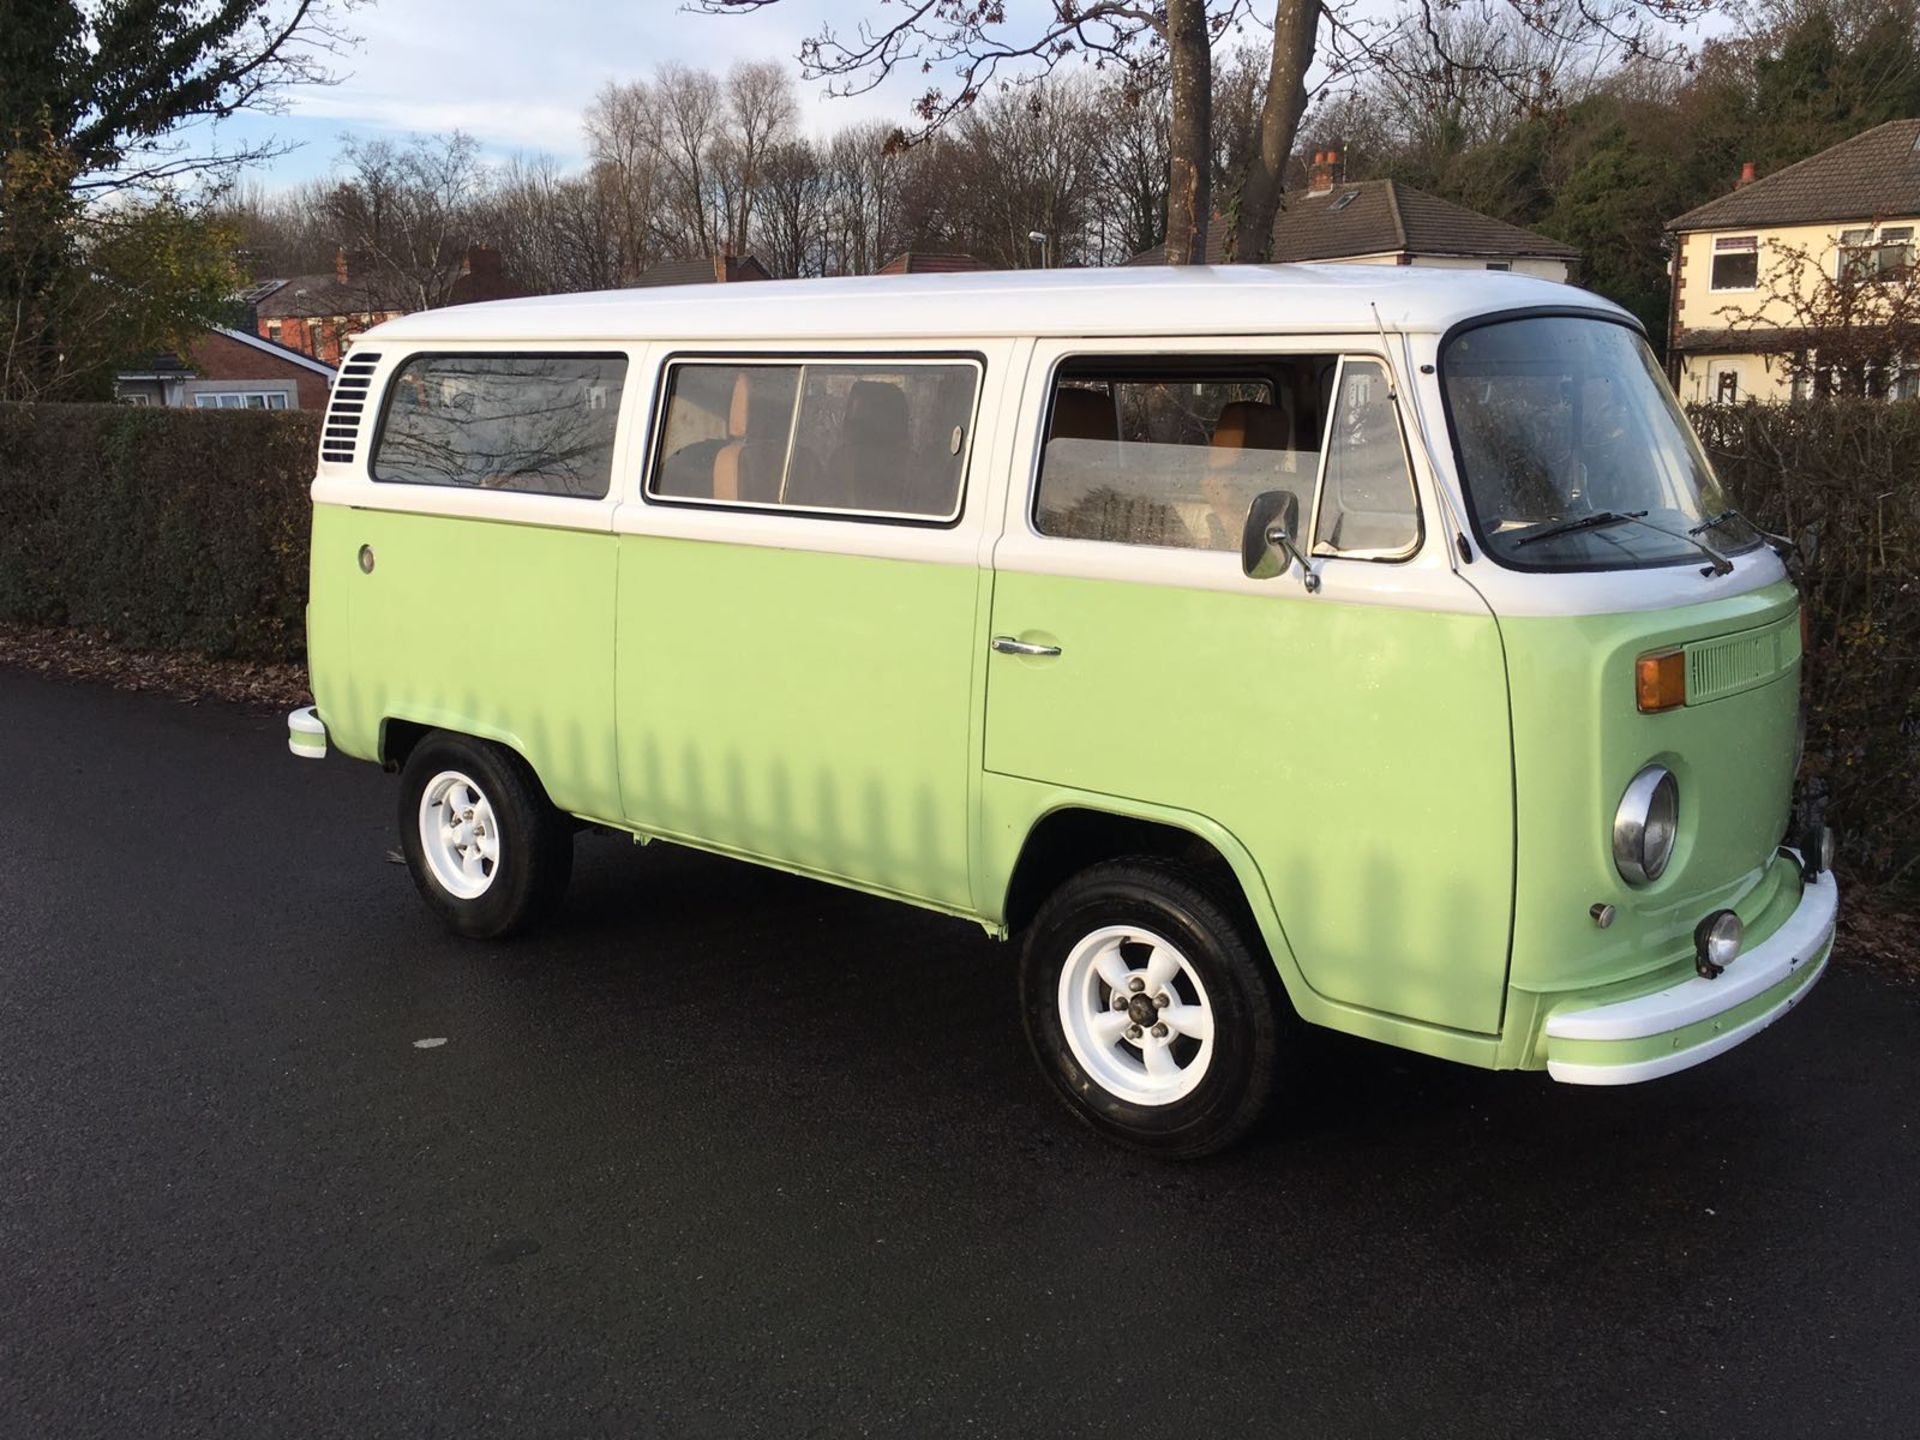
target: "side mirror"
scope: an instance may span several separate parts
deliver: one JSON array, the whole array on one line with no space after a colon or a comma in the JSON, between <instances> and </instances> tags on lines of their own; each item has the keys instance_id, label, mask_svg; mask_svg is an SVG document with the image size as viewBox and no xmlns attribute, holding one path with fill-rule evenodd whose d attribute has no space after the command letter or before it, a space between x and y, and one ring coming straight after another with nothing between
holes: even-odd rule
<instances>
[{"instance_id":1,"label":"side mirror","mask_svg":"<svg viewBox=\"0 0 1920 1440\"><path fill-rule=\"evenodd\" d=\"M1253 579L1272 579L1284 573L1296 562L1302 569L1306 591L1313 593L1319 589L1319 578L1293 538L1298 529L1298 498L1288 491L1272 490L1257 495L1250 504L1242 535L1241 548L1243 572Z\"/></svg>"}]
</instances>

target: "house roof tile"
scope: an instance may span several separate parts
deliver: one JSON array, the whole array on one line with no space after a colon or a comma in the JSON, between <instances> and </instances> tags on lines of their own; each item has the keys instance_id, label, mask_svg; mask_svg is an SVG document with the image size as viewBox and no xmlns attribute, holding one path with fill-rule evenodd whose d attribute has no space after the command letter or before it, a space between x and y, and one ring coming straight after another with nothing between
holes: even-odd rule
<instances>
[{"instance_id":1,"label":"house roof tile","mask_svg":"<svg viewBox=\"0 0 1920 1440\"><path fill-rule=\"evenodd\" d=\"M1571 245L1491 217L1389 179L1339 183L1323 194L1289 194L1275 222L1272 261L1285 263L1393 253L1502 259L1547 258L1577 261L1581 253ZM1210 226L1207 260L1211 265L1224 262L1226 225ZM1164 258L1157 250L1130 259L1129 264L1157 264Z\"/></svg>"},{"instance_id":2,"label":"house roof tile","mask_svg":"<svg viewBox=\"0 0 1920 1440\"><path fill-rule=\"evenodd\" d=\"M1752 182L1669 221L1666 229L1676 232L1745 227L1775 226L1920 215L1920 118L1889 122Z\"/></svg>"}]
</instances>

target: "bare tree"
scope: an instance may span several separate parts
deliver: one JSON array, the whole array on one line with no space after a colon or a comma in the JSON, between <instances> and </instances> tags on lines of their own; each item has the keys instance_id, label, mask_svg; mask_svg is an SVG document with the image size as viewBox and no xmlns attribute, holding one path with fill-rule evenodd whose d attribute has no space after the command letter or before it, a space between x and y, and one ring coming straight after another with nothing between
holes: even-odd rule
<instances>
[{"instance_id":1,"label":"bare tree","mask_svg":"<svg viewBox=\"0 0 1920 1440\"><path fill-rule=\"evenodd\" d=\"M1166 255L1175 264L1204 259L1212 199L1212 46L1254 22L1271 30L1258 129L1236 196L1238 259L1265 259L1295 136L1308 99L1307 80L1317 57L1338 78L1365 66L1395 65L1402 53L1424 45L1451 72L1476 72L1523 95L1542 91L1540 72L1504 54L1475 58L1449 49L1441 27L1458 0L1411 0L1383 15L1352 0L1275 0L1270 17L1258 0L1057 0L1016 10L997 0L909 0L847 34L828 26L801 44L800 59L808 76L826 78L833 94L864 93L900 69L950 72L953 87L929 86L914 106L921 138L976 103L997 80L1032 81L1077 58L1133 77L1162 74L1171 100ZM1630 56L1675 52L1678 32L1710 10L1712 0L1504 0L1524 23L1554 44ZM751 13L780 0L692 0L707 13Z\"/></svg>"},{"instance_id":2,"label":"bare tree","mask_svg":"<svg viewBox=\"0 0 1920 1440\"><path fill-rule=\"evenodd\" d=\"M720 82L709 72L674 62L661 66L651 89L658 110L660 154L664 167L666 209L673 223L674 247L684 256L713 254L721 250L723 219L717 215L714 200L713 150L721 134L725 102Z\"/></svg>"},{"instance_id":3,"label":"bare tree","mask_svg":"<svg viewBox=\"0 0 1920 1440\"><path fill-rule=\"evenodd\" d=\"M446 137L417 138L402 147L387 141L347 141L342 153L349 172L328 196L327 211L345 248L363 258L371 270L366 282L370 311L386 309L421 310L446 304L463 270L466 248L474 238L482 180L477 142L458 131Z\"/></svg>"},{"instance_id":4,"label":"bare tree","mask_svg":"<svg viewBox=\"0 0 1920 1440\"><path fill-rule=\"evenodd\" d=\"M716 145L714 159L720 187L727 248L734 254L746 254L749 247L753 209L769 154L790 137L797 115L791 80L782 66L769 62L739 62L729 70L724 87L727 130Z\"/></svg>"},{"instance_id":5,"label":"bare tree","mask_svg":"<svg viewBox=\"0 0 1920 1440\"><path fill-rule=\"evenodd\" d=\"M599 203L606 209L614 251L610 264L616 283L626 283L660 256L663 243L663 215L667 185L664 160L665 130L662 110L653 88L642 82L605 86L586 111L584 123L592 164L592 180Z\"/></svg>"},{"instance_id":6,"label":"bare tree","mask_svg":"<svg viewBox=\"0 0 1920 1440\"><path fill-rule=\"evenodd\" d=\"M1762 279L1759 298L1747 306L1728 305L1715 312L1749 349L1810 393L1880 398L1901 378L1920 369L1920 269L1912 240L1841 248L1838 258L1803 246L1782 244Z\"/></svg>"}]
</instances>

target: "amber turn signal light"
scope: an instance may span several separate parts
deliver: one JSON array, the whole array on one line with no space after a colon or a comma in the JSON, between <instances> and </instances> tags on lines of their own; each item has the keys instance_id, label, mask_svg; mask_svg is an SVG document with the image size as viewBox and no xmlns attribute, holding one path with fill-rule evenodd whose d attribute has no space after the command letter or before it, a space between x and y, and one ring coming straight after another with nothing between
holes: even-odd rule
<instances>
[{"instance_id":1,"label":"amber turn signal light","mask_svg":"<svg viewBox=\"0 0 1920 1440\"><path fill-rule=\"evenodd\" d=\"M1651 713L1684 706L1686 702L1686 668L1684 650L1674 650L1640 657L1636 663L1636 702L1640 712Z\"/></svg>"}]
</instances>

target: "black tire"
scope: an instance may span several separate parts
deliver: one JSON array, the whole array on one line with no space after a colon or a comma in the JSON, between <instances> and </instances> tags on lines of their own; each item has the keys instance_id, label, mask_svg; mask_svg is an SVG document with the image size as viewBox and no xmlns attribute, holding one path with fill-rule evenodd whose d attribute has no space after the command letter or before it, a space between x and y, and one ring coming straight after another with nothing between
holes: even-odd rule
<instances>
[{"instance_id":1,"label":"black tire","mask_svg":"<svg viewBox=\"0 0 1920 1440\"><path fill-rule=\"evenodd\" d=\"M1047 900L1027 934L1020 965L1025 1031L1040 1067L1071 1110L1101 1134L1130 1148L1165 1158L1195 1158L1224 1149L1256 1125L1270 1101L1284 1065L1293 1059L1298 1020L1241 905L1203 872L1154 858L1128 858L1092 866L1064 884ZM1170 943L1185 957L1204 989L1213 1017L1213 1049L1191 1092L1165 1103L1138 1103L1110 1089L1077 1058L1061 1013L1061 977L1080 942L1103 928L1140 926Z\"/></svg>"},{"instance_id":2,"label":"black tire","mask_svg":"<svg viewBox=\"0 0 1920 1440\"><path fill-rule=\"evenodd\" d=\"M520 756L500 746L450 732L432 732L415 745L402 770L398 814L402 850L415 884L428 905L456 934L489 940L521 931L548 917L563 897L570 878L573 858L573 828L567 816L552 805L531 768ZM428 787L449 771L468 778L483 796L495 820L498 857L487 868L484 891L472 897L454 893L433 871L422 832L421 805Z\"/></svg>"}]
</instances>

